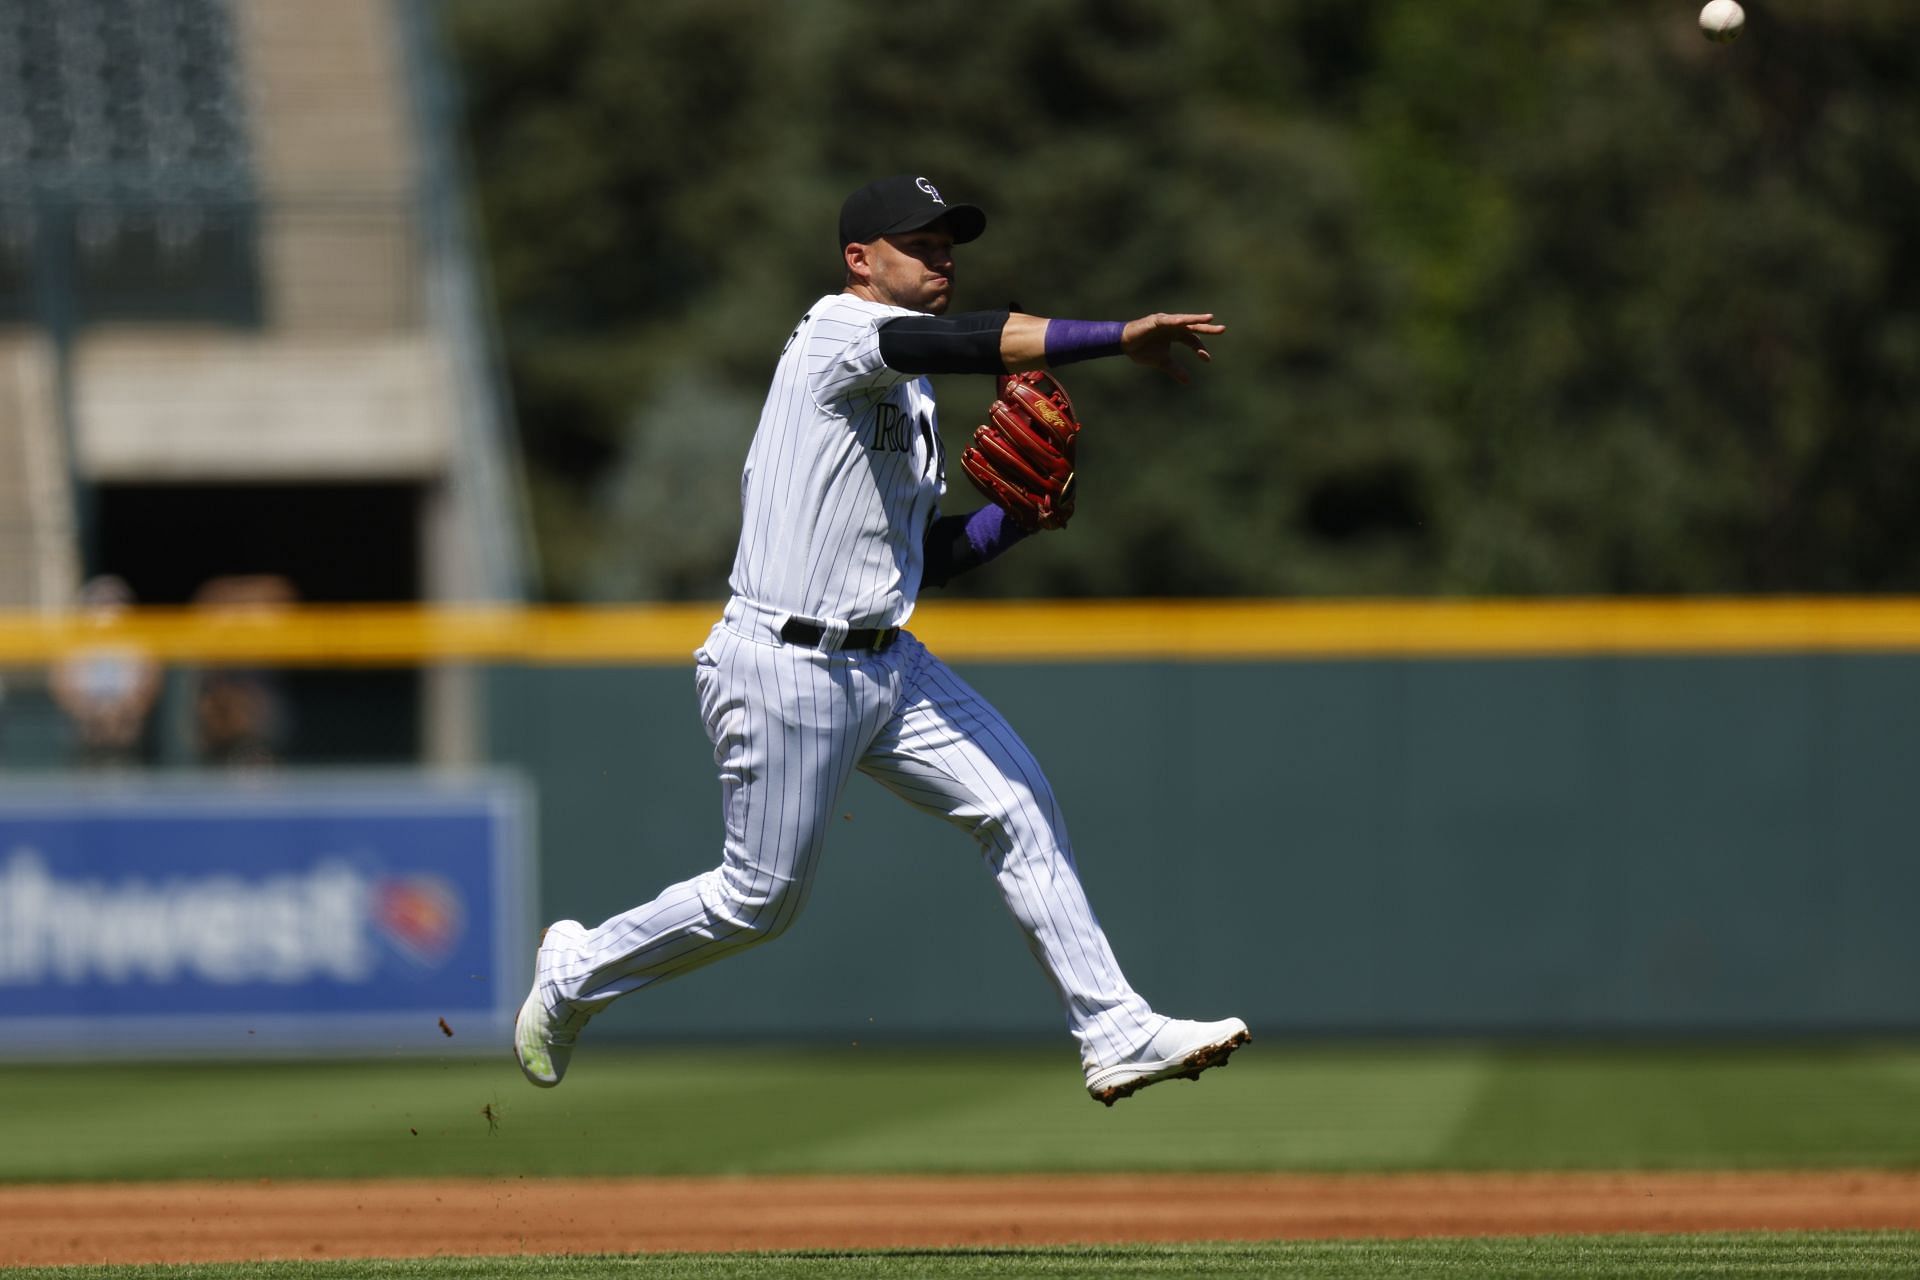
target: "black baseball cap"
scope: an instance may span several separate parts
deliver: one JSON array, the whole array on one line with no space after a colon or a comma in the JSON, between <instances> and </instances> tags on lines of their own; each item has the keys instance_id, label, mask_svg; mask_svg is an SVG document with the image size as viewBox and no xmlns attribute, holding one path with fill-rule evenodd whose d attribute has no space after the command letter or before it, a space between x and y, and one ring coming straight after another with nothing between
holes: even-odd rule
<instances>
[{"instance_id":1,"label":"black baseball cap","mask_svg":"<svg viewBox=\"0 0 1920 1280\"><path fill-rule=\"evenodd\" d=\"M917 230L945 217L957 244L972 241L981 235L987 222L983 210L971 204L947 204L933 183L923 176L901 175L875 181L853 192L843 204L839 221L840 245L867 243L886 235Z\"/></svg>"}]
</instances>

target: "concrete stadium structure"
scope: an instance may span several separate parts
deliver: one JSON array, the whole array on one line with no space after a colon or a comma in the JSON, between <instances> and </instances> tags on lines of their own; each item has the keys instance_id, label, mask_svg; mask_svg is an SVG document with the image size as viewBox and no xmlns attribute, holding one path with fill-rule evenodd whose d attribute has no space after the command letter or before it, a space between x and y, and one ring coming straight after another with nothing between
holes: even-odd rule
<instances>
[{"instance_id":1,"label":"concrete stadium structure","mask_svg":"<svg viewBox=\"0 0 1920 1280\"><path fill-rule=\"evenodd\" d=\"M110 571L131 581L143 604L186 604L203 582L222 575L271 572L289 577L302 600L515 601L524 598L527 556L505 397L499 393L482 291L460 212L456 132L430 6L411 0L10 0L0 6L0 609L65 609L87 576ZM427 673L405 697L419 700L409 731L426 759L457 761L473 751L475 692L453 673Z\"/></svg>"}]
</instances>

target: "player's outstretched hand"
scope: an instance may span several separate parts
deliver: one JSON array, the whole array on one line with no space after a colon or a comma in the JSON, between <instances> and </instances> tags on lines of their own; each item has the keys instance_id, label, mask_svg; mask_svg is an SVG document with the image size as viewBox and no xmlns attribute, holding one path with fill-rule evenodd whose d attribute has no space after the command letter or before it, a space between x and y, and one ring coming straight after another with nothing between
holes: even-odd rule
<instances>
[{"instance_id":1,"label":"player's outstretched hand","mask_svg":"<svg viewBox=\"0 0 1920 1280\"><path fill-rule=\"evenodd\" d=\"M1225 326L1213 322L1213 314L1175 314L1158 313L1128 322L1121 338L1124 353L1135 362L1160 370L1184 385L1190 381L1187 371L1173 359L1173 349L1176 344L1191 348L1202 362L1210 361L1210 354L1202 342L1201 335L1216 335L1225 332Z\"/></svg>"}]
</instances>

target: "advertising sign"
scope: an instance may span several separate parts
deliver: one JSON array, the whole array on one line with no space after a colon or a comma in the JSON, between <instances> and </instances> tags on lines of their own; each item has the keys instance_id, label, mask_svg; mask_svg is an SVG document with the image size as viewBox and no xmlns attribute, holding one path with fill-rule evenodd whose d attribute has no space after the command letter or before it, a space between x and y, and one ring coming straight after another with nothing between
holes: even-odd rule
<instances>
[{"instance_id":1,"label":"advertising sign","mask_svg":"<svg viewBox=\"0 0 1920 1280\"><path fill-rule=\"evenodd\" d=\"M498 1047L521 996L531 962L529 817L522 787L499 775L453 782L421 775L340 780L141 782L0 791L0 1054L162 1049L222 1057L261 1048L350 1052Z\"/></svg>"}]
</instances>

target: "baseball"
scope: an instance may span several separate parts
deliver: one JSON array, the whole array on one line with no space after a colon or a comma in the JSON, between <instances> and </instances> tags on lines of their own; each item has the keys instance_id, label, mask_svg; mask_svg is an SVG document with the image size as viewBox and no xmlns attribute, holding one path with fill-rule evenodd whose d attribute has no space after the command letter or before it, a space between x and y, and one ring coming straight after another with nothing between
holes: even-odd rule
<instances>
[{"instance_id":1,"label":"baseball","mask_svg":"<svg viewBox=\"0 0 1920 1280\"><path fill-rule=\"evenodd\" d=\"M1710 0L1700 12L1699 25L1707 38L1716 42L1729 42L1738 38L1744 26L1745 14L1741 5L1735 0Z\"/></svg>"}]
</instances>

